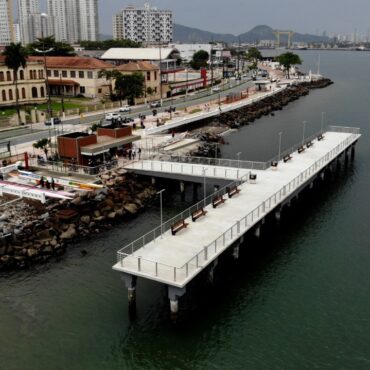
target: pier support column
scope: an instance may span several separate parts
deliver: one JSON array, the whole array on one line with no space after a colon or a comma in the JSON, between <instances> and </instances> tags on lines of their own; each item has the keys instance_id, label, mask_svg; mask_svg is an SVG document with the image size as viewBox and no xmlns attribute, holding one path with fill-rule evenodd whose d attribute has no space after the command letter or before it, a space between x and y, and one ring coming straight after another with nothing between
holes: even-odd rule
<instances>
[{"instance_id":1,"label":"pier support column","mask_svg":"<svg viewBox=\"0 0 370 370\"><path fill-rule=\"evenodd\" d=\"M216 258L210 265L209 267L208 280L211 283L215 282L214 281L214 273L216 266L217 268L218 263L218 259Z\"/></svg>"},{"instance_id":2,"label":"pier support column","mask_svg":"<svg viewBox=\"0 0 370 370\"><path fill-rule=\"evenodd\" d=\"M151 184L154 185L156 184L156 178L155 177L151 177Z\"/></svg>"},{"instance_id":3,"label":"pier support column","mask_svg":"<svg viewBox=\"0 0 370 370\"><path fill-rule=\"evenodd\" d=\"M324 180L325 176L325 172L323 170L320 174L320 179L323 180Z\"/></svg>"},{"instance_id":4,"label":"pier support column","mask_svg":"<svg viewBox=\"0 0 370 370\"><path fill-rule=\"evenodd\" d=\"M257 239L259 239L261 234L261 228L259 224L255 229L254 234Z\"/></svg>"},{"instance_id":5,"label":"pier support column","mask_svg":"<svg viewBox=\"0 0 370 370\"><path fill-rule=\"evenodd\" d=\"M354 160L355 154L355 144L352 144L351 149L351 160Z\"/></svg>"},{"instance_id":6,"label":"pier support column","mask_svg":"<svg viewBox=\"0 0 370 370\"><path fill-rule=\"evenodd\" d=\"M281 207L279 208L275 211L275 218L278 223L280 222L281 218L281 212L282 208Z\"/></svg>"},{"instance_id":7,"label":"pier support column","mask_svg":"<svg viewBox=\"0 0 370 370\"><path fill-rule=\"evenodd\" d=\"M170 305L171 315L173 319L176 319L179 307L178 300L178 299L186 293L186 287L182 288L180 288L168 285L168 296L170 301Z\"/></svg>"},{"instance_id":8,"label":"pier support column","mask_svg":"<svg viewBox=\"0 0 370 370\"><path fill-rule=\"evenodd\" d=\"M135 276L124 273L121 273L121 279L125 282L125 286L126 286L128 290L128 294L129 312L130 316L134 316L136 312L136 289L137 277Z\"/></svg>"},{"instance_id":9,"label":"pier support column","mask_svg":"<svg viewBox=\"0 0 370 370\"><path fill-rule=\"evenodd\" d=\"M214 185L214 192L217 192L219 189L220 188L219 185Z\"/></svg>"},{"instance_id":10,"label":"pier support column","mask_svg":"<svg viewBox=\"0 0 370 370\"><path fill-rule=\"evenodd\" d=\"M314 182L312 181L309 186L309 189L313 189L314 185Z\"/></svg>"},{"instance_id":11,"label":"pier support column","mask_svg":"<svg viewBox=\"0 0 370 370\"><path fill-rule=\"evenodd\" d=\"M180 181L180 189L181 197L181 201L185 201L185 183L184 181Z\"/></svg>"},{"instance_id":12,"label":"pier support column","mask_svg":"<svg viewBox=\"0 0 370 370\"><path fill-rule=\"evenodd\" d=\"M240 248L240 244L237 244L233 249L232 255L235 260L239 259Z\"/></svg>"},{"instance_id":13,"label":"pier support column","mask_svg":"<svg viewBox=\"0 0 370 370\"><path fill-rule=\"evenodd\" d=\"M194 202L197 201L198 197L198 185L197 183L193 183L193 200Z\"/></svg>"}]
</instances>

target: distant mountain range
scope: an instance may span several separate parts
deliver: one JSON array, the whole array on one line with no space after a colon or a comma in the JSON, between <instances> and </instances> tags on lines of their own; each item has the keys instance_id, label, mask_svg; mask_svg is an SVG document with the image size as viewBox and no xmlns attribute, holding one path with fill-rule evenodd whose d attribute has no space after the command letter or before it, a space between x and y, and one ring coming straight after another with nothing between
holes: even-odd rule
<instances>
[{"instance_id":1,"label":"distant mountain range","mask_svg":"<svg viewBox=\"0 0 370 370\"><path fill-rule=\"evenodd\" d=\"M210 32L177 24L173 24L174 30L173 41L183 43L207 43L213 41L222 41L228 43L236 43L240 40L241 43L251 43L262 40L275 40L275 36L271 27L263 25L257 26L245 33L239 35L215 33ZM293 42L326 42L330 41L330 37L326 37L309 34L294 33L293 38ZM280 37L283 43L286 39L285 36Z\"/></svg>"}]
</instances>

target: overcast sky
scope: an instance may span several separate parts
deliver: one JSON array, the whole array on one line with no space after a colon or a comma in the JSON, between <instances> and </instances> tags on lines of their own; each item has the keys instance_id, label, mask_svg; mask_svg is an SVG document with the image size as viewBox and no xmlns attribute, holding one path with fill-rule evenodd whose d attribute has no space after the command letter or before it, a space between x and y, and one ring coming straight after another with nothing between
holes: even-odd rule
<instances>
[{"instance_id":1,"label":"overcast sky","mask_svg":"<svg viewBox=\"0 0 370 370\"><path fill-rule=\"evenodd\" d=\"M159 8L172 10L175 23L215 32L239 34L249 30L254 26L264 24L279 29L291 29L297 32L308 33L313 33L326 31L330 33L341 33L352 34L356 27L359 34L366 34L370 24L370 0L244 0L154 0L149 3ZM99 0L100 16L100 33L112 34L111 20L113 15L120 9L130 4L141 6L147 1L103 0ZM40 0L45 4L46 0Z\"/></svg>"}]
</instances>

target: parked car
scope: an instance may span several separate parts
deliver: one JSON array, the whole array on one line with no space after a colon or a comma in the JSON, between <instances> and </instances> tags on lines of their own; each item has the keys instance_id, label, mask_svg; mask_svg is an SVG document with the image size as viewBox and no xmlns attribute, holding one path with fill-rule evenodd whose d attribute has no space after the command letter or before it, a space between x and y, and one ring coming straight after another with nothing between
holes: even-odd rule
<instances>
[{"instance_id":1,"label":"parked car","mask_svg":"<svg viewBox=\"0 0 370 370\"><path fill-rule=\"evenodd\" d=\"M152 108L156 108L161 107L161 102L159 101L154 101L150 103L150 107Z\"/></svg>"},{"instance_id":2,"label":"parked car","mask_svg":"<svg viewBox=\"0 0 370 370\"><path fill-rule=\"evenodd\" d=\"M118 110L121 112L129 112L131 111L131 107L129 105L125 105L123 106Z\"/></svg>"},{"instance_id":3,"label":"parked car","mask_svg":"<svg viewBox=\"0 0 370 370\"><path fill-rule=\"evenodd\" d=\"M111 112L110 113L106 113L105 118L105 120L110 121L112 121L114 119L118 119L120 118L120 114L119 113L115 113Z\"/></svg>"},{"instance_id":4,"label":"parked car","mask_svg":"<svg viewBox=\"0 0 370 370\"><path fill-rule=\"evenodd\" d=\"M44 122L46 123L43 123L47 126L56 125L61 123L61 119L57 117L52 117L52 118Z\"/></svg>"}]
</instances>

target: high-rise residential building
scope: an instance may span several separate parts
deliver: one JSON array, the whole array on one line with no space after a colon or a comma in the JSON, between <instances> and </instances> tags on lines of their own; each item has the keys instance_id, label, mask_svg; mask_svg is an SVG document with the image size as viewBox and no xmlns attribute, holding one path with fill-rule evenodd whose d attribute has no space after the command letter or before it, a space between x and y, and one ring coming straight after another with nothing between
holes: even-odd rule
<instances>
[{"instance_id":1,"label":"high-rise residential building","mask_svg":"<svg viewBox=\"0 0 370 370\"><path fill-rule=\"evenodd\" d=\"M113 35L115 39L129 39L136 42L153 43L157 43L161 42L165 43L172 42L173 34L173 30L172 11L166 10L159 10L146 3L143 8L137 8L133 6L129 6L121 10L117 15L113 17Z\"/></svg>"},{"instance_id":2,"label":"high-rise residential building","mask_svg":"<svg viewBox=\"0 0 370 370\"><path fill-rule=\"evenodd\" d=\"M48 13L52 20L53 33L57 41L67 41L71 43L75 43L81 40L89 40L94 41L98 40L99 29L98 14L98 4L97 0L47 0Z\"/></svg>"},{"instance_id":3,"label":"high-rise residential building","mask_svg":"<svg viewBox=\"0 0 370 370\"><path fill-rule=\"evenodd\" d=\"M40 9L40 5L39 0L18 0L18 20L20 25L20 29L21 39L23 44L28 44L34 42L36 38L40 37L41 26Z\"/></svg>"},{"instance_id":4,"label":"high-rise residential building","mask_svg":"<svg viewBox=\"0 0 370 370\"><path fill-rule=\"evenodd\" d=\"M79 41L80 37L79 16L79 0L47 0L47 10L51 20L52 33L57 41L67 41L71 43L75 43Z\"/></svg>"},{"instance_id":5,"label":"high-rise residential building","mask_svg":"<svg viewBox=\"0 0 370 370\"><path fill-rule=\"evenodd\" d=\"M13 0L0 0L0 45L7 45L15 41L13 26Z\"/></svg>"},{"instance_id":6,"label":"high-rise residential building","mask_svg":"<svg viewBox=\"0 0 370 370\"><path fill-rule=\"evenodd\" d=\"M14 24L13 24L14 40L15 43L19 43L21 42L20 27L18 23Z\"/></svg>"},{"instance_id":7,"label":"high-rise residential building","mask_svg":"<svg viewBox=\"0 0 370 370\"><path fill-rule=\"evenodd\" d=\"M98 0L79 0L79 10L80 32L80 40L97 41L99 38L99 28L98 5Z\"/></svg>"}]
</instances>

